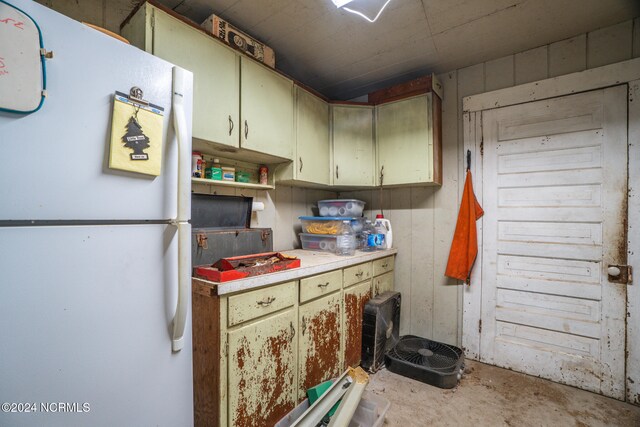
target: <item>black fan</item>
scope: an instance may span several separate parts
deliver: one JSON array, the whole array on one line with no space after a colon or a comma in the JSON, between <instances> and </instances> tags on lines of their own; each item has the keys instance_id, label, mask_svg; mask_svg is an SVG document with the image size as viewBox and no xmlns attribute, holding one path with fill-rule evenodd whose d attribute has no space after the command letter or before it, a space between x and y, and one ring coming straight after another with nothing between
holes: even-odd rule
<instances>
[{"instance_id":1,"label":"black fan","mask_svg":"<svg viewBox=\"0 0 640 427\"><path fill-rule=\"evenodd\" d=\"M395 345L399 339L399 329L401 298L400 293L389 291L383 293L368 301L365 306L363 318L362 361L362 367L372 372L376 371L382 367L385 353Z\"/></svg>"},{"instance_id":2,"label":"black fan","mask_svg":"<svg viewBox=\"0 0 640 427\"><path fill-rule=\"evenodd\" d=\"M411 335L401 336L395 346L386 353L385 358L387 369L398 374L412 378L442 388L451 388L455 387L463 372L464 356L460 348L442 343Z\"/></svg>"}]
</instances>

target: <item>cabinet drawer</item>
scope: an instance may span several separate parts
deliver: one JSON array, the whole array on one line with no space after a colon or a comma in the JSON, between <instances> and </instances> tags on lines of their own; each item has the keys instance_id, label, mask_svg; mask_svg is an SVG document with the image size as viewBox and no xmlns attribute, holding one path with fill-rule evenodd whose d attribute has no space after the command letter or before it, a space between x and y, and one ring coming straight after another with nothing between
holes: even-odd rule
<instances>
[{"instance_id":1,"label":"cabinet drawer","mask_svg":"<svg viewBox=\"0 0 640 427\"><path fill-rule=\"evenodd\" d=\"M372 276L372 261L367 263L361 264L352 267L344 268L344 286L345 288L360 282L370 279Z\"/></svg>"},{"instance_id":2,"label":"cabinet drawer","mask_svg":"<svg viewBox=\"0 0 640 427\"><path fill-rule=\"evenodd\" d=\"M281 284L228 297L228 326L233 326L265 315L277 311L295 304L296 290L297 282L290 282Z\"/></svg>"},{"instance_id":3,"label":"cabinet drawer","mask_svg":"<svg viewBox=\"0 0 640 427\"><path fill-rule=\"evenodd\" d=\"M373 287L372 296L374 297L384 292L393 290L394 286L394 275L393 270L380 276L374 277L373 282Z\"/></svg>"},{"instance_id":4,"label":"cabinet drawer","mask_svg":"<svg viewBox=\"0 0 640 427\"><path fill-rule=\"evenodd\" d=\"M394 256L390 256L373 261L373 276L378 276L382 274L394 270Z\"/></svg>"},{"instance_id":5,"label":"cabinet drawer","mask_svg":"<svg viewBox=\"0 0 640 427\"><path fill-rule=\"evenodd\" d=\"M342 284L342 270L337 270L300 280L300 301L301 303L318 297L323 295L327 295L341 288Z\"/></svg>"}]
</instances>

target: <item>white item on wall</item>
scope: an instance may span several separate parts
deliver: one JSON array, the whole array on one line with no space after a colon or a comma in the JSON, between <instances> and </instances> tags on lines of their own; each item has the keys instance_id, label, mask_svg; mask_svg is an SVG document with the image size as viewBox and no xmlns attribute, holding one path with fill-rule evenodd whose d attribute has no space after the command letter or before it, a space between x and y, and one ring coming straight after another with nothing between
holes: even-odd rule
<instances>
[{"instance_id":1,"label":"white item on wall","mask_svg":"<svg viewBox=\"0 0 640 427\"><path fill-rule=\"evenodd\" d=\"M262 202L252 202L252 210L253 212L260 211L264 211L265 207L265 204Z\"/></svg>"}]
</instances>

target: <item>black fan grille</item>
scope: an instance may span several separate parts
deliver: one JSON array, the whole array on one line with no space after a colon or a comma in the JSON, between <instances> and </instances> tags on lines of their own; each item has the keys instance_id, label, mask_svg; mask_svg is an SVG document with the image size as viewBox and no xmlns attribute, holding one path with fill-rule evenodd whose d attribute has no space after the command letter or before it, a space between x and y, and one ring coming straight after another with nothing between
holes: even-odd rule
<instances>
[{"instance_id":1,"label":"black fan grille","mask_svg":"<svg viewBox=\"0 0 640 427\"><path fill-rule=\"evenodd\" d=\"M433 370L440 371L451 371L457 369L457 364L460 358L459 352L452 347L445 344L421 338L401 337L395 347L388 352L388 356L414 364L423 367L427 367Z\"/></svg>"}]
</instances>

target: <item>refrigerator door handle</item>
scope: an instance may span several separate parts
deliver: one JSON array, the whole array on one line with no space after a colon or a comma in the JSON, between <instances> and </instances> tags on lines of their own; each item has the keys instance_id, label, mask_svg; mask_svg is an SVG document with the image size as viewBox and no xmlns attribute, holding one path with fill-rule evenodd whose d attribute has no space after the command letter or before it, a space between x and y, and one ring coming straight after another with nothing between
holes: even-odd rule
<instances>
[{"instance_id":1,"label":"refrigerator door handle","mask_svg":"<svg viewBox=\"0 0 640 427\"><path fill-rule=\"evenodd\" d=\"M178 228L178 300L173 324L172 349L175 353L184 347L184 335L189 304L189 295L191 276L191 241L191 226L188 222L190 212L191 182L190 178L191 162L191 146L188 136L187 123L184 104L185 75L186 71L179 67L173 67L173 89L172 102L174 125L178 146L177 218L175 222Z\"/></svg>"}]
</instances>

